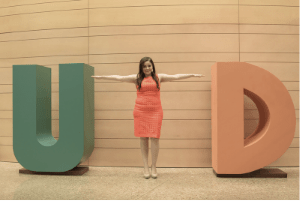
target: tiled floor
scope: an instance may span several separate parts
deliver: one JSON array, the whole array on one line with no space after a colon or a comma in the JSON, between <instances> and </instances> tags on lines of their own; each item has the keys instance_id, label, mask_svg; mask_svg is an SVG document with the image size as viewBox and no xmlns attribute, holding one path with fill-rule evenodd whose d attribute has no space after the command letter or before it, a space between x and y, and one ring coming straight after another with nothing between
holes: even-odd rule
<instances>
[{"instance_id":1,"label":"tiled floor","mask_svg":"<svg viewBox=\"0 0 300 201\"><path fill-rule=\"evenodd\" d=\"M88 172L81 176L32 175L19 174L19 169L24 168L18 163L0 162L0 199L3 200L42 200L46 199L57 200L88 200L92 199L101 200L105 199L124 200L146 200L150 199L161 200L185 199L207 200L287 200L299 200L299 167L278 167L287 173L288 178L222 178L216 177L213 173L212 168L157 168L158 175L158 179L143 179L143 168L131 167L94 167L90 166Z\"/></svg>"}]
</instances>

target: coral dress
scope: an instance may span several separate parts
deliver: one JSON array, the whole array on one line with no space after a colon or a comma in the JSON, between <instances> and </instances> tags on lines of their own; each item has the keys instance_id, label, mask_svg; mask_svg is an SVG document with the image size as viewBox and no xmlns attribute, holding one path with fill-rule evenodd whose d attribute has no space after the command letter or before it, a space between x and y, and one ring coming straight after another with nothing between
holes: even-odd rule
<instances>
[{"instance_id":1,"label":"coral dress","mask_svg":"<svg viewBox=\"0 0 300 201\"><path fill-rule=\"evenodd\" d=\"M141 84L140 92L138 89L138 86L136 86L137 90L137 96L133 113L134 119L134 135L137 137L145 137L160 138L160 134L163 116L163 112L161 104L160 96L160 92L156 85L156 83L152 77L153 76L149 76L144 78ZM158 81L159 87L161 82Z\"/></svg>"}]
</instances>

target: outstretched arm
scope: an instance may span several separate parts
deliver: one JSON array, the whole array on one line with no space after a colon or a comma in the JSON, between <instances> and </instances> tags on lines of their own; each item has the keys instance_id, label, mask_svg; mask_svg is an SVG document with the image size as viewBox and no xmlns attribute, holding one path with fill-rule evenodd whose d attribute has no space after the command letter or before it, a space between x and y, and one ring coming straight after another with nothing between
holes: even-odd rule
<instances>
[{"instance_id":1,"label":"outstretched arm","mask_svg":"<svg viewBox=\"0 0 300 201\"><path fill-rule=\"evenodd\" d=\"M118 76L118 78L117 79L122 82L135 83L137 78L137 75L135 74L131 74L133 75L122 76Z\"/></svg>"},{"instance_id":2,"label":"outstretched arm","mask_svg":"<svg viewBox=\"0 0 300 201\"><path fill-rule=\"evenodd\" d=\"M90 76L96 79L102 79L113 80L117 80L117 79L119 75L104 75L100 76Z\"/></svg>"},{"instance_id":3,"label":"outstretched arm","mask_svg":"<svg viewBox=\"0 0 300 201\"><path fill-rule=\"evenodd\" d=\"M162 74L162 82L167 82L175 80L185 79L186 78L192 77L195 75L193 74L176 74L174 75Z\"/></svg>"},{"instance_id":4,"label":"outstretched arm","mask_svg":"<svg viewBox=\"0 0 300 201\"><path fill-rule=\"evenodd\" d=\"M175 75L177 79L177 80L182 79L191 78L189 77L194 77L194 74L177 74Z\"/></svg>"}]
</instances>

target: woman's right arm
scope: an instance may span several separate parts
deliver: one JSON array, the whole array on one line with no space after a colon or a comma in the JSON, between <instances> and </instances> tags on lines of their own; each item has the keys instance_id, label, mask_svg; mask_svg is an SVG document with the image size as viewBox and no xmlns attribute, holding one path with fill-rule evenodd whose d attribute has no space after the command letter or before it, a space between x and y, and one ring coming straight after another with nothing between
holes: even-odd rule
<instances>
[{"instance_id":1,"label":"woman's right arm","mask_svg":"<svg viewBox=\"0 0 300 201\"><path fill-rule=\"evenodd\" d=\"M132 74L132 75L125 76L115 75L98 76L90 76L97 79L102 79L115 80L123 82L135 83L136 79L136 74Z\"/></svg>"},{"instance_id":2,"label":"woman's right arm","mask_svg":"<svg viewBox=\"0 0 300 201\"><path fill-rule=\"evenodd\" d=\"M104 79L113 80L117 80L118 75L104 75L100 76L90 76L96 79Z\"/></svg>"}]
</instances>

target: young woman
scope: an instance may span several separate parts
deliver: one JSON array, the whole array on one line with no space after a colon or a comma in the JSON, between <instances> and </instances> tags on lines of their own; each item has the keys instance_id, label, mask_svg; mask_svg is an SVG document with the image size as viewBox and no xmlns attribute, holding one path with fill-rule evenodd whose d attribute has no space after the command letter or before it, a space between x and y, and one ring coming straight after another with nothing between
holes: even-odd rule
<instances>
[{"instance_id":1,"label":"young woman","mask_svg":"<svg viewBox=\"0 0 300 201\"><path fill-rule=\"evenodd\" d=\"M161 74L156 74L155 66L153 60L149 57L145 57L140 60L139 71L137 75L134 74L126 76L113 75L105 76L90 76L97 79L105 79L116 80L124 82L135 83L137 91L137 97L135 103L135 107L133 112L134 120L134 134L136 137L140 137L140 143L142 155L144 166L144 176L146 179L150 178L149 168L148 163L148 147L149 137L151 140L151 152L152 156L151 175L153 178L157 178L156 164L159 150L159 144L160 134L163 116L163 112L161 104L160 95L160 83L165 82L192 77L205 77L201 74L177 74L173 75Z\"/></svg>"}]
</instances>

